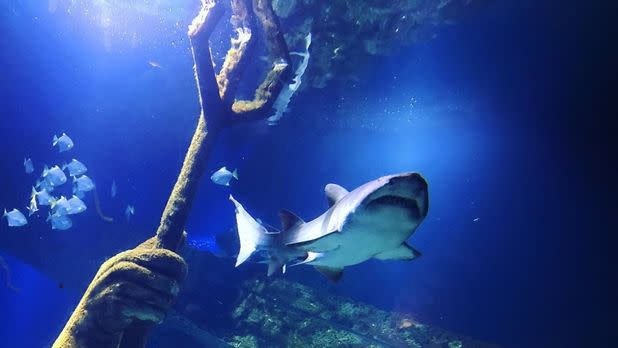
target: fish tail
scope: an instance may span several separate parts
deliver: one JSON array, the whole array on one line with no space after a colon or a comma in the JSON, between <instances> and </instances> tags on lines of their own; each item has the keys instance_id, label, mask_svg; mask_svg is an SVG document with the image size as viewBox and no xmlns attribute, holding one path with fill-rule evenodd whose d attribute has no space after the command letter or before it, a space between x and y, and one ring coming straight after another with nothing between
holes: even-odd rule
<instances>
[{"instance_id":1,"label":"fish tail","mask_svg":"<svg viewBox=\"0 0 618 348\"><path fill-rule=\"evenodd\" d=\"M55 135L54 134L53 141L53 146L56 146L59 140L59 138Z\"/></svg>"},{"instance_id":2,"label":"fish tail","mask_svg":"<svg viewBox=\"0 0 618 348\"><path fill-rule=\"evenodd\" d=\"M232 176L237 180L238 180L238 169L236 169L232 172Z\"/></svg>"},{"instance_id":3,"label":"fish tail","mask_svg":"<svg viewBox=\"0 0 618 348\"><path fill-rule=\"evenodd\" d=\"M244 262L260 247L264 247L268 245L268 239L266 233L266 229L259 223L245 210L243 206L230 195L229 198L234 204L236 208L236 219L238 232L240 243L240 249L235 266L237 267Z\"/></svg>"},{"instance_id":4,"label":"fish tail","mask_svg":"<svg viewBox=\"0 0 618 348\"><path fill-rule=\"evenodd\" d=\"M8 214L6 208L4 210L3 217L6 217Z\"/></svg>"}]
</instances>

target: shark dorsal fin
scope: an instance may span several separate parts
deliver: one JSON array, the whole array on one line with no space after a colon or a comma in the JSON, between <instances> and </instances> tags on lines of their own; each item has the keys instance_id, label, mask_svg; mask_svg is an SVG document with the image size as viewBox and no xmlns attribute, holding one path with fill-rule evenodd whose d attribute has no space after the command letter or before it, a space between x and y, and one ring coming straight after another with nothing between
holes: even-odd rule
<instances>
[{"instance_id":1,"label":"shark dorsal fin","mask_svg":"<svg viewBox=\"0 0 618 348\"><path fill-rule=\"evenodd\" d=\"M333 205L342 198L350 192L341 186L336 184L330 183L325 186L325 193L327 197L329 205L329 207Z\"/></svg>"},{"instance_id":2,"label":"shark dorsal fin","mask_svg":"<svg viewBox=\"0 0 618 348\"><path fill-rule=\"evenodd\" d=\"M291 212L288 210L283 209L279 211L279 215L281 223L282 231L285 231L290 229L297 225L302 224L305 222L299 217L295 214Z\"/></svg>"}]
</instances>

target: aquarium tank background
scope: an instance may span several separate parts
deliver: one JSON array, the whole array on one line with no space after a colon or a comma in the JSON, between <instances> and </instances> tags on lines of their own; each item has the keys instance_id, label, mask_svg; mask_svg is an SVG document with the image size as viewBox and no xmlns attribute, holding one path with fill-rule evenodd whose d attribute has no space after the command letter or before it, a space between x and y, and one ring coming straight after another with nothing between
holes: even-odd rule
<instances>
[{"instance_id":1,"label":"aquarium tank background","mask_svg":"<svg viewBox=\"0 0 618 348\"><path fill-rule=\"evenodd\" d=\"M147 347L228 347L612 347L616 342L610 283L616 274L610 257L615 231L615 122L612 118L615 62L610 4L569 1L372 1L272 0L272 5L290 51L292 75L301 81L278 106L280 119L247 122L223 130L213 147L185 228L188 238L178 251L188 264L189 274L164 322L153 329ZM0 208L8 211L0 226L0 347L51 347L102 262L153 237L191 140L200 111L187 28L200 9L200 0L68 1L0 0L0 147L2 154ZM279 209L286 208L308 222L328 209L323 186L334 182L350 190L382 176L402 172L420 172L428 183L429 213L408 242L423 255L413 260L370 260L347 268L339 281L331 281L308 265L291 266L268 277L266 264L250 261L234 267L239 247L232 193L262 225L279 230ZM79 193L87 211L72 216L67 230L38 202L38 211L29 217L32 190L44 169L57 165L68 176L64 195L74 195L68 164L74 158L83 163L96 189ZM249 98L272 64L261 33L244 73L237 97ZM215 70L221 68L234 31L227 0L224 15L210 39ZM66 132L75 146L61 153L53 140ZM13 207L26 216L26 226L10 226ZM228 171L222 182L210 176L224 166ZM34 171L29 174L25 159L31 159ZM354 248L362 249L361 241L351 240Z\"/></svg>"}]
</instances>

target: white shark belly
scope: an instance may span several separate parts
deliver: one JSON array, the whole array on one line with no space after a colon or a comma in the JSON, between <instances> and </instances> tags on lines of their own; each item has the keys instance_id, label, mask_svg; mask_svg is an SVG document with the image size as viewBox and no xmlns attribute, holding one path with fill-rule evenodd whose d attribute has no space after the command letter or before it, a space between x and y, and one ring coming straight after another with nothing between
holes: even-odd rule
<instances>
[{"instance_id":1,"label":"white shark belly","mask_svg":"<svg viewBox=\"0 0 618 348\"><path fill-rule=\"evenodd\" d=\"M416 226L415 222L408 218L404 212L392 207L355 215L354 219L346 224L341 232L333 233L307 244L302 245L301 249L324 254L308 264L312 265L339 268L364 262L372 258L379 253L399 247L411 234Z\"/></svg>"}]
</instances>

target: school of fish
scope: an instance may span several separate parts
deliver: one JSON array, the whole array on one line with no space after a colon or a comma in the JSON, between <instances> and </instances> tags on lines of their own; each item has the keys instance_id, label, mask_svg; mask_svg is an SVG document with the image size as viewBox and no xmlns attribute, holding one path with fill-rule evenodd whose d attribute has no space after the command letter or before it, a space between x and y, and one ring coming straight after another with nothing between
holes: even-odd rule
<instances>
[{"instance_id":1,"label":"school of fish","mask_svg":"<svg viewBox=\"0 0 618 348\"><path fill-rule=\"evenodd\" d=\"M71 161L62 165L44 166L42 173L32 188L27 208L28 218L17 207L9 211L4 210L3 216L7 221L9 227L18 227L28 225L28 219L34 215L39 216L40 207L48 207L46 220L53 230L67 230L73 226L72 216L86 211L87 207L83 200L87 193L95 189L95 185L92 179L86 175L88 170L86 165L74 158ZM62 136L53 136L52 146L62 153L72 150L75 142L64 132ZM25 174L32 174L35 170L32 158L25 158L23 163ZM72 182L72 191L65 190L66 196L59 192L68 182ZM114 181L112 196L116 194L116 185ZM131 205L131 211L134 215L134 209Z\"/></svg>"},{"instance_id":2,"label":"school of fish","mask_svg":"<svg viewBox=\"0 0 618 348\"><path fill-rule=\"evenodd\" d=\"M87 210L87 207L83 200L87 193L95 189L95 185L92 179L86 175L88 170L86 165L73 157L69 162L62 165L44 166L42 173L32 188L28 205L26 207L28 217L16 207L9 211L4 210L3 216L7 221L8 227L20 227L28 224L28 218L39 216L41 207L48 207L46 220L53 230L67 230L73 226L72 215L79 214ZM237 170L230 171L224 166L211 175L211 181L217 185L228 186L233 179L238 180ZM54 135L52 142L52 147L56 148L59 153L65 153L73 149L75 145L73 140L64 132L61 136ZM23 163L25 174L32 174L35 169L34 164L31 158L25 158ZM125 210L126 220L130 222L135 214L135 207L129 203ZM72 190L70 194L65 195L58 193L58 188L63 187L67 182L72 182ZM111 183L111 197L115 199L118 189L117 184L115 180Z\"/></svg>"}]
</instances>

